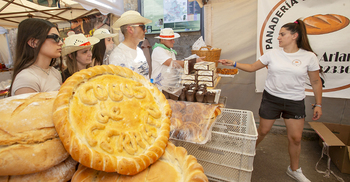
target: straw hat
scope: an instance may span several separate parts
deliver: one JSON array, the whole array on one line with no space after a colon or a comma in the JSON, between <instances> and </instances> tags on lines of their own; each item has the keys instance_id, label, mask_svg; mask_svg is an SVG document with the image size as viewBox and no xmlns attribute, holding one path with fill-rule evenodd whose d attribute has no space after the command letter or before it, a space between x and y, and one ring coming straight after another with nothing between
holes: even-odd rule
<instances>
[{"instance_id":1,"label":"straw hat","mask_svg":"<svg viewBox=\"0 0 350 182\"><path fill-rule=\"evenodd\" d=\"M86 37L81 33L79 34L72 34L67 37L64 42L64 44L62 48L62 56L64 56L73 52L86 48L90 47L93 45L94 45L100 41L98 38L94 37Z\"/></svg>"},{"instance_id":2,"label":"straw hat","mask_svg":"<svg viewBox=\"0 0 350 182\"><path fill-rule=\"evenodd\" d=\"M152 20L150 20L141 16L139 12L131 10L128 11L122 14L120 18L115 22L113 26L116 28L119 28L124 25L131 24L140 23L147 24L152 22Z\"/></svg>"},{"instance_id":3,"label":"straw hat","mask_svg":"<svg viewBox=\"0 0 350 182\"><path fill-rule=\"evenodd\" d=\"M181 37L180 36L178 33L174 33L173 29L169 28L165 28L163 29L162 29L159 36L158 36L154 38L169 40L177 38Z\"/></svg>"},{"instance_id":4,"label":"straw hat","mask_svg":"<svg viewBox=\"0 0 350 182\"><path fill-rule=\"evenodd\" d=\"M103 39L110 37L114 37L118 35L116 34L111 34L108 29L102 28L95 30L92 37L94 37L100 39L100 40Z\"/></svg>"}]
</instances>

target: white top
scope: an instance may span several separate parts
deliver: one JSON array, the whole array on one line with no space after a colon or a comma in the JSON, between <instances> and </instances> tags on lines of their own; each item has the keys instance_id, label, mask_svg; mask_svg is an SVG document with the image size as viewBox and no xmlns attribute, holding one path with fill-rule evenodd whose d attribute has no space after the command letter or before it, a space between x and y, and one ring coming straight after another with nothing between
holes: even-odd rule
<instances>
[{"instance_id":1,"label":"white top","mask_svg":"<svg viewBox=\"0 0 350 182\"><path fill-rule=\"evenodd\" d=\"M315 54L311 52L301 49L294 53L285 53L282 48L280 49L274 49L267 52L258 59L264 64L268 66L268 73L264 89L269 93L277 97L292 100L303 100L305 97L305 83L308 78L308 71L316 71L320 69L318 60Z\"/></svg>"},{"instance_id":2,"label":"white top","mask_svg":"<svg viewBox=\"0 0 350 182\"><path fill-rule=\"evenodd\" d=\"M160 81L159 78L161 77L160 73L164 73L168 66L162 64L164 63L164 62L170 58L171 58L176 61L176 57L174 52L167 50L161 47L157 47L153 50L151 58L152 62L152 71L151 78L153 78L155 80Z\"/></svg>"},{"instance_id":3,"label":"white top","mask_svg":"<svg viewBox=\"0 0 350 182\"><path fill-rule=\"evenodd\" d=\"M129 47L122 43L120 43L112 52L109 57L109 64L112 64L118 66L126 67L134 71L143 76L148 80L149 78L149 67L145 56L143 52L138 46L136 50L135 50Z\"/></svg>"},{"instance_id":4,"label":"white top","mask_svg":"<svg viewBox=\"0 0 350 182\"><path fill-rule=\"evenodd\" d=\"M39 68L33 65L23 70L17 74L12 86L11 95L13 96L18 89L26 87L30 88L38 92L42 92L57 91L59 90L62 83L62 80L61 75L59 71L52 67L48 70L49 75Z\"/></svg>"}]
</instances>

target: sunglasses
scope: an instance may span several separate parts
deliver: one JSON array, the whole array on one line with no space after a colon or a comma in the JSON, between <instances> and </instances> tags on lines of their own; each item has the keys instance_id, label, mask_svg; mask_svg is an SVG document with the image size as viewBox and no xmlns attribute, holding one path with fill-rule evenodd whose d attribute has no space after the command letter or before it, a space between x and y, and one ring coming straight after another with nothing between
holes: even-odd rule
<instances>
[{"instance_id":1,"label":"sunglasses","mask_svg":"<svg viewBox=\"0 0 350 182\"><path fill-rule=\"evenodd\" d=\"M135 27L140 27L144 32L146 27L144 24L143 24L139 24L141 25L129 25Z\"/></svg>"},{"instance_id":2,"label":"sunglasses","mask_svg":"<svg viewBox=\"0 0 350 182\"><path fill-rule=\"evenodd\" d=\"M47 38L51 38L57 43L59 43L61 40L63 43L63 38L59 37L59 35L55 34L51 34L53 35L47 35L47 37L45 38L49 39Z\"/></svg>"}]
</instances>

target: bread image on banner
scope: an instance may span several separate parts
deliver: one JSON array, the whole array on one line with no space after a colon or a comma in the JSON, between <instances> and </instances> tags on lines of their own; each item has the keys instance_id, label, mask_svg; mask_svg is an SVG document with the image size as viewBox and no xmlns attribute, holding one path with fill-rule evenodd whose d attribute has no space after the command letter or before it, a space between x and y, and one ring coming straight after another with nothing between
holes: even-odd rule
<instances>
[{"instance_id":1,"label":"bread image on banner","mask_svg":"<svg viewBox=\"0 0 350 182\"><path fill-rule=\"evenodd\" d=\"M23 94L6 98L0 100L0 176L15 175L22 175L40 172L48 169L61 163L70 156L66 151L59 138L52 120L52 109L54 100L59 92L55 92L47 92Z\"/></svg>"},{"instance_id":2,"label":"bread image on banner","mask_svg":"<svg viewBox=\"0 0 350 182\"><path fill-rule=\"evenodd\" d=\"M308 17L303 20L306 26L307 32L307 34L314 35L325 34L337 31L346 27L349 23L349 19L346 17L341 15L333 14L327 14L323 15L319 14L312 16Z\"/></svg>"},{"instance_id":3,"label":"bread image on banner","mask_svg":"<svg viewBox=\"0 0 350 182\"><path fill-rule=\"evenodd\" d=\"M165 97L157 88L141 75L127 68L111 65L104 65L85 69L76 73L67 79L61 87L53 105L53 120L58 134L65 148L74 160L85 166L96 170L108 172L116 172L126 175L134 175L146 169L150 165L156 162L163 154L169 139L171 109Z\"/></svg>"}]
</instances>

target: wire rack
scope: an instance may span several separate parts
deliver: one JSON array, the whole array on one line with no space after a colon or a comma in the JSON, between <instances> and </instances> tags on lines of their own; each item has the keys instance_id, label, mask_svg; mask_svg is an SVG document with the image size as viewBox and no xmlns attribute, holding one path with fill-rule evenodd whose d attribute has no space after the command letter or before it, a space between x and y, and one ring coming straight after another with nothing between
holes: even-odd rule
<instances>
[{"instance_id":1,"label":"wire rack","mask_svg":"<svg viewBox=\"0 0 350 182\"><path fill-rule=\"evenodd\" d=\"M203 166L205 174L213 181L250 181L253 168L253 162L255 154L255 146L257 138L257 131L252 111L229 109L223 107L221 118L219 116L212 129L211 138L206 144L197 144L176 140L172 141L175 145L185 147L189 154L195 156L200 164Z\"/></svg>"}]
</instances>

